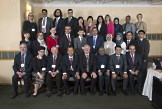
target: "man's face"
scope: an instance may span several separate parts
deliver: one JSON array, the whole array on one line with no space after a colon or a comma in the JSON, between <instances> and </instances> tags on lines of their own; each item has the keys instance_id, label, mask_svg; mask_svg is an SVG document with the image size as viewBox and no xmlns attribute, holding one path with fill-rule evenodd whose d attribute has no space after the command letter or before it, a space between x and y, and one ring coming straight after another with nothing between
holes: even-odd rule
<instances>
[{"instance_id":1,"label":"man's face","mask_svg":"<svg viewBox=\"0 0 162 109\"><path fill-rule=\"evenodd\" d=\"M26 44L21 44L19 47L20 51L22 54L26 53L27 49L27 48Z\"/></svg>"},{"instance_id":2,"label":"man's face","mask_svg":"<svg viewBox=\"0 0 162 109\"><path fill-rule=\"evenodd\" d=\"M129 46L129 50L131 54L132 52L134 54L136 50L135 47L136 46L131 45L133 46Z\"/></svg>"},{"instance_id":3,"label":"man's face","mask_svg":"<svg viewBox=\"0 0 162 109\"><path fill-rule=\"evenodd\" d=\"M139 31L138 36L140 39L144 38L145 34L142 32L140 32Z\"/></svg>"},{"instance_id":4,"label":"man's face","mask_svg":"<svg viewBox=\"0 0 162 109\"><path fill-rule=\"evenodd\" d=\"M38 39L41 40L43 39L43 33L39 33L38 35Z\"/></svg>"},{"instance_id":5,"label":"man's face","mask_svg":"<svg viewBox=\"0 0 162 109\"><path fill-rule=\"evenodd\" d=\"M42 11L42 13L43 17L47 17L47 12L46 11Z\"/></svg>"},{"instance_id":6,"label":"man's face","mask_svg":"<svg viewBox=\"0 0 162 109\"><path fill-rule=\"evenodd\" d=\"M65 26L65 32L66 34L70 34L71 32L71 27L67 26L66 28Z\"/></svg>"},{"instance_id":7,"label":"man's face","mask_svg":"<svg viewBox=\"0 0 162 109\"><path fill-rule=\"evenodd\" d=\"M121 53L121 49L122 48L118 47L115 49L115 53L118 55L122 54Z\"/></svg>"},{"instance_id":8,"label":"man's face","mask_svg":"<svg viewBox=\"0 0 162 109\"><path fill-rule=\"evenodd\" d=\"M56 13L56 17L59 17L61 13L60 14L60 10L57 10Z\"/></svg>"},{"instance_id":9,"label":"man's face","mask_svg":"<svg viewBox=\"0 0 162 109\"><path fill-rule=\"evenodd\" d=\"M99 54L102 55L106 54L105 53L105 49L104 48L100 48L99 50Z\"/></svg>"},{"instance_id":10,"label":"man's face","mask_svg":"<svg viewBox=\"0 0 162 109\"><path fill-rule=\"evenodd\" d=\"M98 31L95 27L92 31L92 33L94 36L98 34Z\"/></svg>"},{"instance_id":11,"label":"man's face","mask_svg":"<svg viewBox=\"0 0 162 109\"><path fill-rule=\"evenodd\" d=\"M73 11L68 11L68 17L72 17L73 15Z\"/></svg>"},{"instance_id":12,"label":"man's face","mask_svg":"<svg viewBox=\"0 0 162 109\"><path fill-rule=\"evenodd\" d=\"M90 52L90 47L88 46L84 46L84 52L85 54L89 54Z\"/></svg>"},{"instance_id":13,"label":"man's face","mask_svg":"<svg viewBox=\"0 0 162 109\"><path fill-rule=\"evenodd\" d=\"M126 36L127 40L131 40L133 37L134 36L130 33L126 33L128 34Z\"/></svg>"},{"instance_id":14,"label":"man's face","mask_svg":"<svg viewBox=\"0 0 162 109\"><path fill-rule=\"evenodd\" d=\"M73 56L74 52L74 49L72 48L68 48L68 51L67 52L69 56Z\"/></svg>"},{"instance_id":15,"label":"man's face","mask_svg":"<svg viewBox=\"0 0 162 109\"><path fill-rule=\"evenodd\" d=\"M126 23L130 23L131 18L130 17L126 17Z\"/></svg>"},{"instance_id":16,"label":"man's face","mask_svg":"<svg viewBox=\"0 0 162 109\"><path fill-rule=\"evenodd\" d=\"M58 53L58 49L56 47L52 47L51 50L51 51L53 55L57 55Z\"/></svg>"},{"instance_id":17,"label":"man's face","mask_svg":"<svg viewBox=\"0 0 162 109\"><path fill-rule=\"evenodd\" d=\"M142 21L142 15L137 15L137 19L138 21Z\"/></svg>"},{"instance_id":18,"label":"man's face","mask_svg":"<svg viewBox=\"0 0 162 109\"><path fill-rule=\"evenodd\" d=\"M85 31L80 31L78 32L79 36L83 36L84 32Z\"/></svg>"}]
</instances>

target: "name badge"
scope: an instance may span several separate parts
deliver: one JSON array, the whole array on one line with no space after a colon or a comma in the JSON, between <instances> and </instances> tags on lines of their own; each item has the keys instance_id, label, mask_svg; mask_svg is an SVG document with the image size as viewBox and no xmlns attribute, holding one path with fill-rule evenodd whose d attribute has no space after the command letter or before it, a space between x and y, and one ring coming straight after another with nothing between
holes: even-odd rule
<instances>
[{"instance_id":1,"label":"name badge","mask_svg":"<svg viewBox=\"0 0 162 109\"><path fill-rule=\"evenodd\" d=\"M120 65L116 65L116 68L120 68Z\"/></svg>"},{"instance_id":2,"label":"name badge","mask_svg":"<svg viewBox=\"0 0 162 109\"><path fill-rule=\"evenodd\" d=\"M56 66L57 65L52 65L52 68L55 68Z\"/></svg>"},{"instance_id":3,"label":"name badge","mask_svg":"<svg viewBox=\"0 0 162 109\"><path fill-rule=\"evenodd\" d=\"M90 33L87 33L87 35L90 35Z\"/></svg>"},{"instance_id":4,"label":"name badge","mask_svg":"<svg viewBox=\"0 0 162 109\"><path fill-rule=\"evenodd\" d=\"M129 52L129 50L126 50L126 52Z\"/></svg>"},{"instance_id":5,"label":"name badge","mask_svg":"<svg viewBox=\"0 0 162 109\"><path fill-rule=\"evenodd\" d=\"M42 26L42 28L45 28L45 26Z\"/></svg>"},{"instance_id":6,"label":"name badge","mask_svg":"<svg viewBox=\"0 0 162 109\"><path fill-rule=\"evenodd\" d=\"M109 48L109 45L107 45L107 48Z\"/></svg>"},{"instance_id":7,"label":"name badge","mask_svg":"<svg viewBox=\"0 0 162 109\"><path fill-rule=\"evenodd\" d=\"M84 47L81 48L84 50Z\"/></svg>"},{"instance_id":8,"label":"name badge","mask_svg":"<svg viewBox=\"0 0 162 109\"><path fill-rule=\"evenodd\" d=\"M101 65L101 68L105 68L105 65Z\"/></svg>"},{"instance_id":9,"label":"name badge","mask_svg":"<svg viewBox=\"0 0 162 109\"><path fill-rule=\"evenodd\" d=\"M92 47L95 49L95 46Z\"/></svg>"},{"instance_id":10,"label":"name badge","mask_svg":"<svg viewBox=\"0 0 162 109\"><path fill-rule=\"evenodd\" d=\"M47 68L42 68L42 71L45 71L46 69Z\"/></svg>"},{"instance_id":11,"label":"name badge","mask_svg":"<svg viewBox=\"0 0 162 109\"><path fill-rule=\"evenodd\" d=\"M21 64L21 67L25 67L25 64Z\"/></svg>"},{"instance_id":12,"label":"name badge","mask_svg":"<svg viewBox=\"0 0 162 109\"><path fill-rule=\"evenodd\" d=\"M34 32L35 30L33 27L32 31Z\"/></svg>"},{"instance_id":13,"label":"name badge","mask_svg":"<svg viewBox=\"0 0 162 109\"><path fill-rule=\"evenodd\" d=\"M59 48L59 45L56 45L57 48Z\"/></svg>"},{"instance_id":14,"label":"name badge","mask_svg":"<svg viewBox=\"0 0 162 109\"><path fill-rule=\"evenodd\" d=\"M123 30L123 34L126 34L125 30L124 32Z\"/></svg>"}]
</instances>

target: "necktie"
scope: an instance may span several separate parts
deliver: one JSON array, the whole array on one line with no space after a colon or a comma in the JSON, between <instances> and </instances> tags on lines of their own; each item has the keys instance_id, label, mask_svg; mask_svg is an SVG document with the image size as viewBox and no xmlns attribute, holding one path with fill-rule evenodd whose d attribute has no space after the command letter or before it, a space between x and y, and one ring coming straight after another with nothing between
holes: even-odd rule
<instances>
[{"instance_id":1,"label":"necktie","mask_svg":"<svg viewBox=\"0 0 162 109\"><path fill-rule=\"evenodd\" d=\"M68 23L70 23L71 19L71 18L72 17L68 18Z\"/></svg>"},{"instance_id":2,"label":"necktie","mask_svg":"<svg viewBox=\"0 0 162 109\"><path fill-rule=\"evenodd\" d=\"M58 22L58 18L56 18L55 27L57 27Z\"/></svg>"},{"instance_id":3,"label":"necktie","mask_svg":"<svg viewBox=\"0 0 162 109\"><path fill-rule=\"evenodd\" d=\"M21 57L21 64L24 64L24 54L22 54ZM25 71L25 68L21 66L21 67L20 71L23 72Z\"/></svg>"},{"instance_id":4,"label":"necktie","mask_svg":"<svg viewBox=\"0 0 162 109\"><path fill-rule=\"evenodd\" d=\"M70 62L70 70L74 70L72 68L72 58L69 58Z\"/></svg>"},{"instance_id":5,"label":"necktie","mask_svg":"<svg viewBox=\"0 0 162 109\"><path fill-rule=\"evenodd\" d=\"M68 39L69 45L71 45L71 39L69 34L67 35Z\"/></svg>"},{"instance_id":6,"label":"necktie","mask_svg":"<svg viewBox=\"0 0 162 109\"><path fill-rule=\"evenodd\" d=\"M41 26L45 26L45 18L43 18L43 25Z\"/></svg>"},{"instance_id":7,"label":"necktie","mask_svg":"<svg viewBox=\"0 0 162 109\"><path fill-rule=\"evenodd\" d=\"M53 61L54 66L56 63L56 56L54 56Z\"/></svg>"},{"instance_id":8,"label":"necktie","mask_svg":"<svg viewBox=\"0 0 162 109\"><path fill-rule=\"evenodd\" d=\"M96 44L96 37L93 37L93 46L97 45Z\"/></svg>"},{"instance_id":9,"label":"necktie","mask_svg":"<svg viewBox=\"0 0 162 109\"><path fill-rule=\"evenodd\" d=\"M89 71L89 55L86 55L87 67L86 71L87 70L88 73Z\"/></svg>"},{"instance_id":10,"label":"necktie","mask_svg":"<svg viewBox=\"0 0 162 109\"><path fill-rule=\"evenodd\" d=\"M84 46L83 43L83 38L81 38L81 42L82 48Z\"/></svg>"},{"instance_id":11,"label":"necktie","mask_svg":"<svg viewBox=\"0 0 162 109\"><path fill-rule=\"evenodd\" d=\"M132 63L133 65L134 63L134 57L133 53L131 53Z\"/></svg>"}]
</instances>

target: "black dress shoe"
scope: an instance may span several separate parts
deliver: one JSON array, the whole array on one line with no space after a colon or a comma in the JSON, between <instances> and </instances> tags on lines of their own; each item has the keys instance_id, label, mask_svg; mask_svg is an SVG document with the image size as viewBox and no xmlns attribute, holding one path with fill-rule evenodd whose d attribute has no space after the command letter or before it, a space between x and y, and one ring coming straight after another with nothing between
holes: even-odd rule
<instances>
[{"instance_id":1,"label":"black dress shoe","mask_svg":"<svg viewBox=\"0 0 162 109\"><path fill-rule=\"evenodd\" d=\"M91 91L92 92L90 93L93 97L95 95L94 91Z\"/></svg>"},{"instance_id":2,"label":"black dress shoe","mask_svg":"<svg viewBox=\"0 0 162 109\"><path fill-rule=\"evenodd\" d=\"M86 93L84 92L79 93L82 95L86 95Z\"/></svg>"},{"instance_id":3,"label":"black dress shoe","mask_svg":"<svg viewBox=\"0 0 162 109\"><path fill-rule=\"evenodd\" d=\"M106 92L107 96L110 96L111 95L110 92Z\"/></svg>"},{"instance_id":4,"label":"black dress shoe","mask_svg":"<svg viewBox=\"0 0 162 109\"><path fill-rule=\"evenodd\" d=\"M29 98L27 97L30 97L31 94L30 93L26 93L25 96L25 97Z\"/></svg>"},{"instance_id":5,"label":"black dress shoe","mask_svg":"<svg viewBox=\"0 0 162 109\"><path fill-rule=\"evenodd\" d=\"M123 94L125 95L129 95L128 94L127 90L123 90Z\"/></svg>"},{"instance_id":6,"label":"black dress shoe","mask_svg":"<svg viewBox=\"0 0 162 109\"><path fill-rule=\"evenodd\" d=\"M112 91L112 95L115 96L116 96L116 91Z\"/></svg>"},{"instance_id":7,"label":"black dress shoe","mask_svg":"<svg viewBox=\"0 0 162 109\"><path fill-rule=\"evenodd\" d=\"M75 92L72 94L76 95L79 93Z\"/></svg>"},{"instance_id":8,"label":"black dress shoe","mask_svg":"<svg viewBox=\"0 0 162 109\"><path fill-rule=\"evenodd\" d=\"M60 97L64 95L60 92L59 93L58 91L57 96L61 96Z\"/></svg>"},{"instance_id":9,"label":"black dress shoe","mask_svg":"<svg viewBox=\"0 0 162 109\"><path fill-rule=\"evenodd\" d=\"M18 93L14 93L14 95L10 98L15 99L18 95Z\"/></svg>"},{"instance_id":10,"label":"black dress shoe","mask_svg":"<svg viewBox=\"0 0 162 109\"><path fill-rule=\"evenodd\" d=\"M102 96L103 94L103 92L99 92L99 96Z\"/></svg>"},{"instance_id":11,"label":"black dress shoe","mask_svg":"<svg viewBox=\"0 0 162 109\"><path fill-rule=\"evenodd\" d=\"M135 91L133 89L131 92L131 95L135 96L133 95L135 95Z\"/></svg>"},{"instance_id":12,"label":"black dress shoe","mask_svg":"<svg viewBox=\"0 0 162 109\"><path fill-rule=\"evenodd\" d=\"M65 94L68 95L71 93L69 91L65 91Z\"/></svg>"},{"instance_id":13,"label":"black dress shoe","mask_svg":"<svg viewBox=\"0 0 162 109\"><path fill-rule=\"evenodd\" d=\"M47 94L47 97L51 97L52 95L51 91L50 93L49 91Z\"/></svg>"}]
</instances>

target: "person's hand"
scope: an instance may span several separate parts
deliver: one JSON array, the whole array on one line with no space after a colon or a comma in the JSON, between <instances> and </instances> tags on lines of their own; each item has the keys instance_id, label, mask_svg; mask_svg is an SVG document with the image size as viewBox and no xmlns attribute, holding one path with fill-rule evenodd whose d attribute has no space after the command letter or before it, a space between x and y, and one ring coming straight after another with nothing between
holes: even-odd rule
<instances>
[{"instance_id":1,"label":"person's hand","mask_svg":"<svg viewBox=\"0 0 162 109\"><path fill-rule=\"evenodd\" d=\"M102 72L100 70L98 73L99 76L102 76Z\"/></svg>"},{"instance_id":2,"label":"person's hand","mask_svg":"<svg viewBox=\"0 0 162 109\"><path fill-rule=\"evenodd\" d=\"M39 76L39 78L43 79L43 75L41 74L37 75Z\"/></svg>"},{"instance_id":3,"label":"person's hand","mask_svg":"<svg viewBox=\"0 0 162 109\"><path fill-rule=\"evenodd\" d=\"M129 72L134 75L136 73L132 70Z\"/></svg>"},{"instance_id":4,"label":"person's hand","mask_svg":"<svg viewBox=\"0 0 162 109\"><path fill-rule=\"evenodd\" d=\"M111 71L107 70L106 75L109 76L110 76L110 72Z\"/></svg>"},{"instance_id":5,"label":"person's hand","mask_svg":"<svg viewBox=\"0 0 162 109\"><path fill-rule=\"evenodd\" d=\"M22 73L20 72L16 72L19 78L23 77L22 76Z\"/></svg>"},{"instance_id":6,"label":"person's hand","mask_svg":"<svg viewBox=\"0 0 162 109\"><path fill-rule=\"evenodd\" d=\"M79 72L76 72L75 76L77 79L81 79L80 78Z\"/></svg>"},{"instance_id":7,"label":"person's hand","mask_svg":"<svg viewBox=\"0 0 162 109\"><path fill-rule=\"evenodd\" d=\"M128 76L127 72L126 74L125 72L123 75L124 78L127 78Z\"/></svg>"},{"instance_id":8,"label":"person's hand","mask_svg":"<svg viewBox=\"0 0 162 109\"><path fill-rule=\"evenodd\" d=\"M91 78L96 78L97 76L98 75L94 72L92 72L91 76L93 77Z\"/></svg>"},{"instance_id":9,"label":"person's hand","mask_svg":"<svg viewBox=\"0 0 162 109\"><path fill-rule=\"evenodd\" d=\"M64 73L62 76L62 79L66 79L67 78L67 74Z\"/></svg>"},{"instance_id":10,"label":"person's hand","mask_svg":"<svg viewBox=\"0 0 162 109\"><path fill-rule=\"evenodd\" d=\"M87 74L85 72L82 74L82 78L85 79L87 78Z\"/></svg>"},{"instance_id":11,"label":"person's hand","mask_svg":"<svg viewBox=\"0 0 162 109\"><path fill-rule=\"evenodd\" d=\"M138 75L139 71L137 70L133 73L136 75Z\"/></svg>"},{"instance_id":12,"label":"person's hand","mask_svg":"<svg viewBox=\"0 0 162 109\"><path fill-rule=\"evenodd\" d=\"M23 76L27 73L24 72L22 72L22 76Z\"/></svg>"},{"instance_id":13,"label":"person's hand","mask_svg":"<svg viewBox=\"0 0 162 109\"><path fill-rule=\"evenodd\" d=\"M112 73L112 77L114 80L117 76L116 73Z\"/></svg>"}]
</instances>

